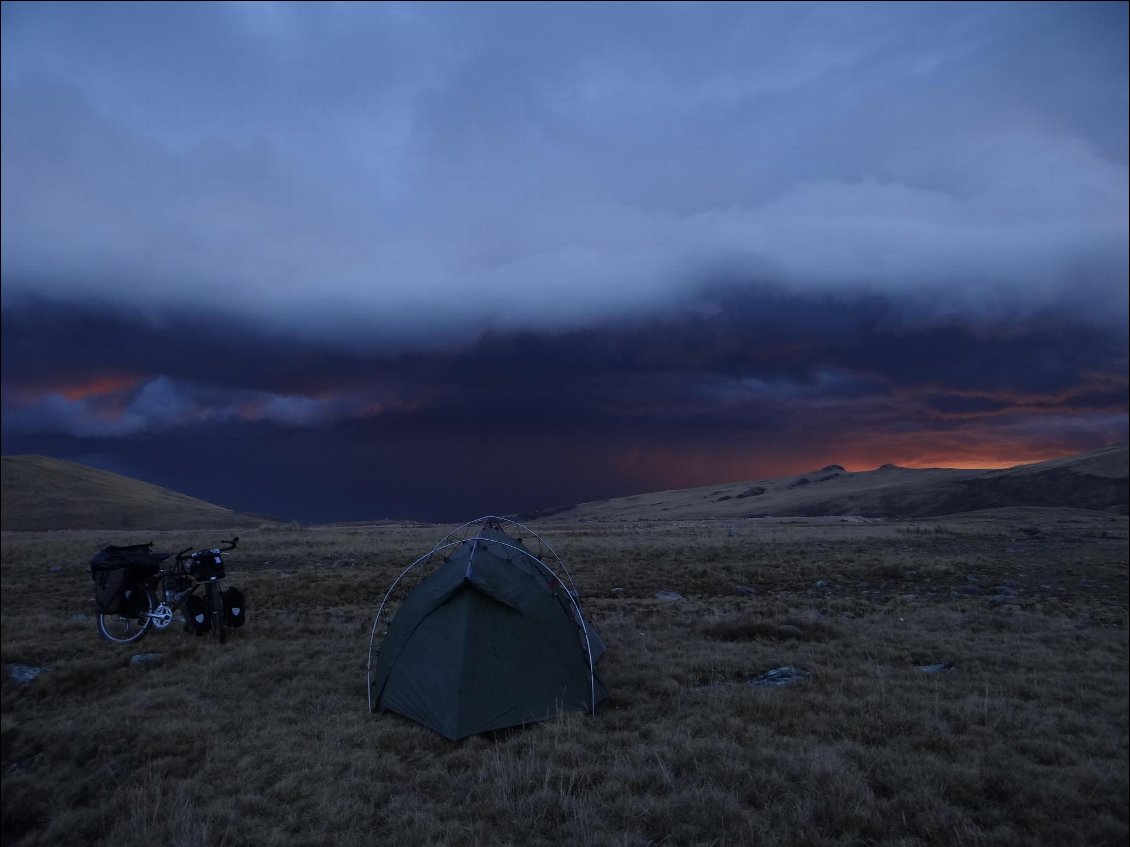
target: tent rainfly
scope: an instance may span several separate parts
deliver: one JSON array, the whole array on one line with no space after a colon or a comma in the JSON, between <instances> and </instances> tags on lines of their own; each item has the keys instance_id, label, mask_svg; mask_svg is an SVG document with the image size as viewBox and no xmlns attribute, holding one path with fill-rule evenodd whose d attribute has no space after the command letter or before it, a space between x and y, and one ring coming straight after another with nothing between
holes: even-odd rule
<instances>
[{"instance_id":1,"label":"tent rainfly","mask_svg":"<svg viewBox=\"0 0 1130 847\"><path fill-rule=\"evenodd\" d=\"M386 592L374 621L369 651L367 680L370 711L385 710L396 712L429 727L453 741L486 732L545 720L562 711L593 712L607 693L595 673L595 665L606 647L583 611L574 584L562 561L537 534L515 522L492 516L464 524L401 573ZM377 647L379 628L394 591L410 571L437 559L441 563L406 595Z\"/></svg>"}]
</instances>

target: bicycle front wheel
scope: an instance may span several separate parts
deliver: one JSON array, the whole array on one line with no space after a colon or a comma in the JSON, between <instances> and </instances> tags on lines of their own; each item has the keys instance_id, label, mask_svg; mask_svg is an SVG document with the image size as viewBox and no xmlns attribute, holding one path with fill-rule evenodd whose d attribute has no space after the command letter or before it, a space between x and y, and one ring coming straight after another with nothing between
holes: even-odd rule
<instances>
[{"instance_id":1,"label":"bicycle front wheel","mask_svg":"<svg viewBox=\"0 0 1130 847\"><path fill-rule=\"evenodd\" d=\"M114 643L125 644L137 642L148 632L152 625L151 615L157 607L157 598L151 590L145 590L143 608L129 613L98 613L97 618L98 630L103 639Z\"/></svg>"},{"instance_id":2,"label":"bicycle front wheel","mask_svg":"<svg viewBox=\"0 0 1130 847\"><path fill-rule=\"evenodd\" d=\"M211 616L212 633L218 643L224 643L225 639L224 622L224 612L222 594L220 585L216 580L208 583L207 588L208 600Z\"/></svg>"}]
</instances>

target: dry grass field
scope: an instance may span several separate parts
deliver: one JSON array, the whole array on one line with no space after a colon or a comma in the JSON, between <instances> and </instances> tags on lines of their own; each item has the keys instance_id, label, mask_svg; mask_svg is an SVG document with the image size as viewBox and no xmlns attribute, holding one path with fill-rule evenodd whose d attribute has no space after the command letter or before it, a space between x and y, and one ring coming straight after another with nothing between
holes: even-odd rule
<instances>
[{"instance_id":1,"label":"dry grass field","mask_svg":"<svg viewBox=\"0 0 1130 847\"><path fill-rule=\"evenodd\" d=\"M159 549L210 545L228 532L6 532L2 534L2 705L3 844L8 845L562 845L1124 845L1128 835L1127 517L1068 509L1016 509L904 522L833 519L556 523L535 527L566 561L610 647L598 670L612 695L595 716L569 714L550 722L453 743L394 714L367 714L364 668L373 613L391 578L448 532L449 527L380 525L242 529L227 581L248 594L248 623L223 645L172 628L122 648L98 640L86 562L102 544L155 540ZM810 672L808 679L788 687L755 687L748 680L786 665ZM679 592L682 600L657 600L661 591Z\"/></svg>"}]
</instances>

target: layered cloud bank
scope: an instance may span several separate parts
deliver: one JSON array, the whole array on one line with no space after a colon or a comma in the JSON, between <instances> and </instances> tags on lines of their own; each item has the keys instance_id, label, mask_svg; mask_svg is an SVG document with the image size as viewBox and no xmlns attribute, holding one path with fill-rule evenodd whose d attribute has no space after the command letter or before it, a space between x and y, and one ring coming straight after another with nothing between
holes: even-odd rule
<instances>
[{"instance_id":1,"label":"layered cloud bank","mask_svg":"<svg viewBox=\"0 0 1130 847\"><path fill-rule=\"evenodd\" d=\"M217 498L199 464L210 454L280 482L278 502L238 504L317 518L428 511L458 517L473 505L513 510L657 485L693 484L792 471L808 463L1011 464L1127 438L1127 8L1120 4L977 5L477 5L5 4L3 11L2 265L4 449L83 458ZM498 480L493 506L467 453L489 462ZM420 479L445 474L452 491L441 496ZM276 468L282 454L294 463L291 489Z\"/></svg>"}]
</instances>

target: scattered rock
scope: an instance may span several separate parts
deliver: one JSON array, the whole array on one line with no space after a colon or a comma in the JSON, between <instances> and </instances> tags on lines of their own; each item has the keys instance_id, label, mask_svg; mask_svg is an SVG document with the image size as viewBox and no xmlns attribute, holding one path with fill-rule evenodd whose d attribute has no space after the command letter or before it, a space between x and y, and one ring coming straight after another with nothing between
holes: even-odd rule
<instances>
[{"instance_id":1,"label":"scattered rock","mask_svg":"<svg viewBox=\"0 0 1130 847\"><path fill-rule=\"evenodd\" d=\"M623 587L617 587L610 589L612 594L613 593L621 593L625 590L624 589Z\"/></svg>"},{"instance_id":2,"label":"scattered rock","mask_svg":"<svg viewBox=\"0 0 1130 847\"><path fill-rule=\"evenodd\" d=\"M966 584L951 589L950 594L951 598L956 598L964 596L977 596L982 594L982 590L978 586L971 584Z\"/></svg>"},{"instance_id":3,"label":"scattered rock","mask_svg":"<svg viewBox=\"0 0 1130 847\"><path fill-rule=\"evenodd\" d=\"M162 658L162 654L158 653L146 653L142 654L136 654L131 657L130 664L136 666L145 664L158 663Z\"/></svg>"},{"instance_id":4,"label":"scattered rock","mask_svg":"<svg viewBox=\"0 0 1130 847\"><path fill-rule=\"evenodd\" d=\"M815 588L822 590L827 588L827 582L824 580L818 580L815 584Z\"/></svg>"},{"instance_id":5,"label":"scattered rock","mask_svg":"<svg viewBox=\"0 0 1130 847\"><path fill-rule=\"evenodd\" d=\"M751 596L756 595L756 590L750 586L742 585L735 585L735 592L740 595Z\"/></svg>"},{"instance_id":6,"label":"scattered rock","mask_svg":"<svg viewBox=\"0 0 1130 847\"><path fill-rule=\"evenodd\" d=\"M923 673L935 673L954 669L955 667L953 662L944 662L942 663L931 664L918 666L915 669Z\"/></svg>"},{"instance_id":7,"label":"scattered rock","mask_svg":"<svg viewBox=\"0 0 1130 847\"><path fill-rule=\"evenodd\" d=\"M655 598L662 601L671 602L680 601L684 599L682 595L673 591L660 591L655 594Z\"/></svg>"},{"instance_id":8,"label":"scattered rock","mask_svg":"<svg viewBox=\"0 0 1130 847\"><path fill-rule=\"evenodd\" d=\"M739 499L742 499L761 495L765 493L766 489L761 486L754 486L735 496Z\"/></svg>"},{"instance_id":9,"label":"scattered rock","mask_svg":"<svg viewBox=\"0 0 1130 847\"><path fill-rule=\"evenodd\" d=\"M8 666L9 674L13 680L20 683L29 683L38 677L44 670L43 668L34 666L18 664L11 664Z\"/></svg>"},{"instance_id":10,"label":"scattered rock","mask_svg":"<svg viewBox=\"0 0 1130 847\"><path fill-rule=\"evenodd\" d=\"M49 568L49 572L55 574L62 573L64 569L62 565L55 565Z\"/></svg>"},{"instance_id":11,"label":"scattered rock","mask_svg":"<svg viewBox=\"0 0 1130 847\"><path fill-rule=\"evenodd\" d=\"M806 681L812 675L806 670L789 666L784 666L767 671L748 681L749 685L760 687L778 687L790 685Z\"/></svg>"}]
</instances>

